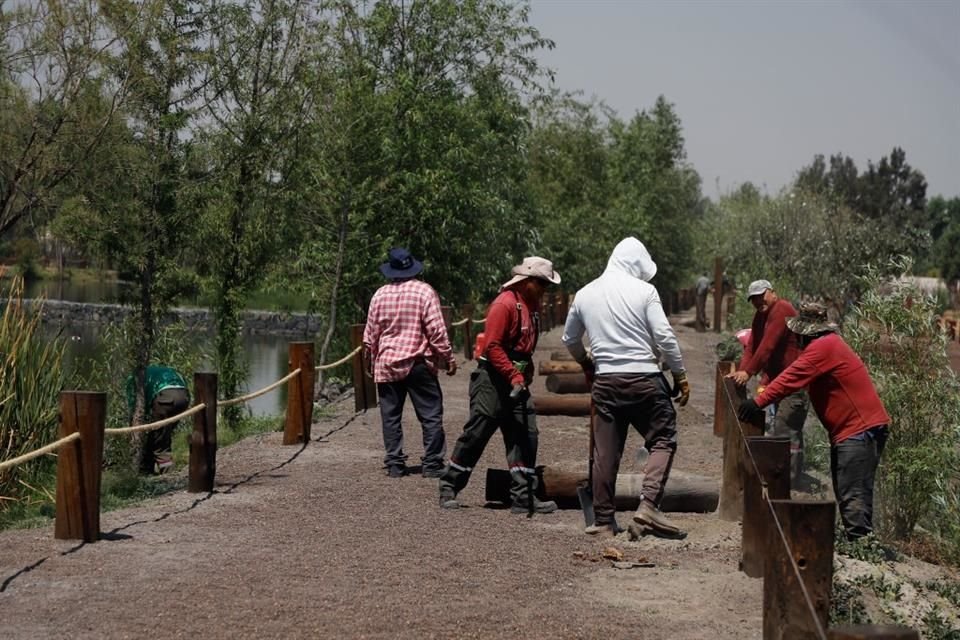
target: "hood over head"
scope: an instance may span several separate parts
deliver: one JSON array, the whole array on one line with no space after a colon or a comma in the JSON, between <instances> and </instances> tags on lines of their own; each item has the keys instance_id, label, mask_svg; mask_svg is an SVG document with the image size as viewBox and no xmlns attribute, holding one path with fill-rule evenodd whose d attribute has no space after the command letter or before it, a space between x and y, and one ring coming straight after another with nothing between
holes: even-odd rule
<instances>
[{"instance_id":1,"label":"hood over head","mask_svg":"<svg viewBox=\"0 0 960 640\"><path fill-rule=\"evenodd\" d=\"M607 269L616 269L627 273L637 278L648 282L656 275L657 267L644 245L634 237L627 237L617 244L608 260Z\"/></svg>"}]
</instances>

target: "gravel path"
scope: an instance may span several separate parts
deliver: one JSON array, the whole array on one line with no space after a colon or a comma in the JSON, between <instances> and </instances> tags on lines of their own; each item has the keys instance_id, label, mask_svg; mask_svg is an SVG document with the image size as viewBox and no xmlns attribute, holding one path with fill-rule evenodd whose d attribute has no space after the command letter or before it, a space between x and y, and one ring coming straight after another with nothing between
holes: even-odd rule
<instances>
[{"instance_id":1,"label":"gravel path","mask_svg":"<svg viewBox=\"0 0 960 640\"><path fill-rule=\"evenodd\" d=\"M462 498L468 507L453 513L437 508L437 481L414 476L389 480L381 469L382 445L377 411L354 415L352 398L328 407L313 426L314 440L305 447L283 447L279 432L249 439L219 452L217 488L210 496L177 492L101 517L106 539L91 545L53 540L52 527L0 533L0 638L328 638L596 638L747 639L761 636L762 583L738 572L739 527L709 515L673 514L690 533L686 540L597 541L584 536L581 512L572 509L530 519L483 505L485 467L505 468L502 444L495 436ZM720 441L712 435L714 345L717 334L698 334L682 324L686 317L674 317L694 393L690 404L680 411L680 443L675 469L720 478ZM588 433L584 418L542 417L540 463L568 467L585 466ZM449 450L467 417L467 375L474 365L467 362L455 377L442 376ZM647 560L656 567L621 570L599 556L605 546L615 546L630 560ZM422 451L419 428L409 408L405 417L407 452L415 462ZM634 460L640 437L630 434L622 472L640 472ZM542 337L540 359L559 347L559 327ZM546 393L539 378L533 393Z\"/></svg>"}]
</instances>

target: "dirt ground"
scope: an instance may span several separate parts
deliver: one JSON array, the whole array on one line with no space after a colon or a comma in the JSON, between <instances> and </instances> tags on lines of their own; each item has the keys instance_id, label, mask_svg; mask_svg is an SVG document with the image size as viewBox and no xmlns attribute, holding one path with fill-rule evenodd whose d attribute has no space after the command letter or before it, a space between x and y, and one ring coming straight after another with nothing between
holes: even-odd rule
<instances>
[{"instance_id":1,"label":"dirt ground","mask_svg":"<svg viewBox=\"0 0 960 640\"><path fill-rule=\"evenodd\" d=\"M395 480L384 476L379 415L375 410L354 415L352 397L326 408L313 426L313 440L306 446L282 446L280 433L251 438L218 452L217 489L211 494L172 493L136 507L102 514L103 540L91 545L54 540L52 527L0 533L0 636L7 638L330 638L554 638L745 639L761 637L762 582L738 572L740 525L721 521L714 514L672 514L689 533L685 540L627 539L626 534L605 543L584 536L581 511L571 509L531 518L484 505L485 467L505 468L502 443L494 436L470 484L460 496L468 507L451 513L437 507L437 481L414 475ZM680 440L675 469L720 479L721 441L712 435L714 349L718 334L695 332L674 317L693 392L689 405L679 411ZM568 467L584 466L588 449L585 418L540 417L540 463ZM465 362L456 377L441 376L445 398L445 421L449 451L467 418L467 376L475 364ZM599 556L605 546L615 546L630 560L646 560L656 566L618 570ZM419 427L409 406L404 419L407 452L416 464L422 451ZM641 472L636 460L640 438L630 434L621 472ZM560 347L560 327L542 336L538 360ZM632 515L623 511L617 518L625 526ZM533 393L547 393L539 377Z\"/></svg>"}]
</instances>

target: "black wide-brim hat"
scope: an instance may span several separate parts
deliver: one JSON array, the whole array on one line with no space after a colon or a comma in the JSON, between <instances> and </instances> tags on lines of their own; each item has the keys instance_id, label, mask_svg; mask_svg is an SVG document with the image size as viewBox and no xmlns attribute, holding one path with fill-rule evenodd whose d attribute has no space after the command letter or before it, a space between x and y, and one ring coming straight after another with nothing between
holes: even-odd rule
<instances>
[{"instance_id":1,"label":"black wide-brim hat","mask_svg":"<svg viewBox=\"0 0 960 640\"><path fill-rule=\"evenodd\" d=\"M407 249L396 247L389 250L388 255L388 261L382 264L379 268L382 274L388 278L394 279L412 278L421 272L423 268L423 264L414 258Z\"/></svg>"}]
</instances>

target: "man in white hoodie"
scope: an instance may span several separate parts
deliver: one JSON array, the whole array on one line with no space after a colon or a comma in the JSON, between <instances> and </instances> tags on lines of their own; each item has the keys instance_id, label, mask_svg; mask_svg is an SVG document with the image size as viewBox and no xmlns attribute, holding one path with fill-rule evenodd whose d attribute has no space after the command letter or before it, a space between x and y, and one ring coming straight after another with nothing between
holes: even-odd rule
<instances>
[{"instance_id":1,"label":"man in white hoodie","mask_svg":"<svg viewBox=\"0 0 960 640\"><path fill-rule=\"evenodd\" d=\"M678 403L683 406L688 402L690 391L678 342L665 314L657 290L649 283L658 269L643 244L634 237L627 237L615 247L603 274L577 292L566 320L562 341L593 382L591 391L596 413L594 425L593 502L596 523L585 530L590 535L612 536L616 534L614 495L616 478L629 424L633 425L644 438L649 455L645 466L641 505L632 519L662 535L675 536L683 533L658 510L677 447L676 411L671 401L671 391L659 363L661 356L671 372ZM584 332L588 334L590 354L581 342Z\"/></svg>"}]
</instances>

